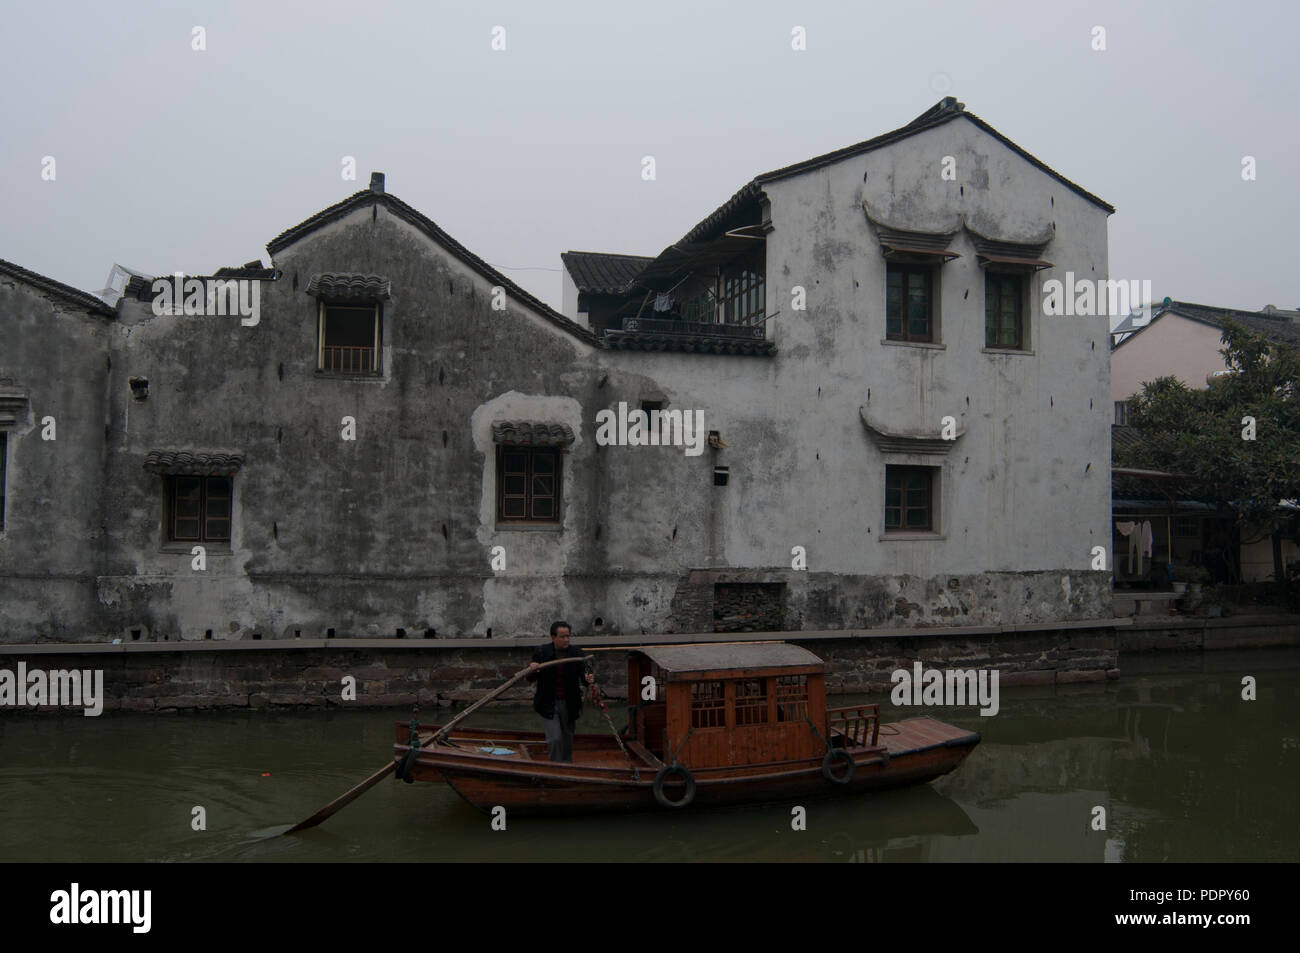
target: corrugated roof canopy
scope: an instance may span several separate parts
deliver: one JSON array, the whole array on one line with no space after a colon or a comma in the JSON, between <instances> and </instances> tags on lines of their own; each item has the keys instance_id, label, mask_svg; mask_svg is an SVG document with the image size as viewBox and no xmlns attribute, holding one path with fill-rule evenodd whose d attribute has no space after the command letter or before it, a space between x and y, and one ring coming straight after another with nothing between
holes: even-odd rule
<instances>
[{"instance_id":1,"label":"corrugated roof canopy","mask_svg":"<svg viewBox=\"0 0 1300 953\"><path fill-rule=\"evenodd\" d=\"M784 643L733 644L713 644L649 646L638 650L667 673L701 672L742 668L787 668L823 665L823 660L807 650L800 647Z\"/></svg>"}]
</instances>

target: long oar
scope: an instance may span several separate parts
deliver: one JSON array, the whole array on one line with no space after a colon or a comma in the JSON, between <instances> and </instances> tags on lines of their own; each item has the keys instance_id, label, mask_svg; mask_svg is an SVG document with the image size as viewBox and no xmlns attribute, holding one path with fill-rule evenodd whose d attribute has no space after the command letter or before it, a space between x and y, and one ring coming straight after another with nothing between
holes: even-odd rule
<instances>
[{"instance_id":1,"label":"long oar","mask_svg":"<svg viewBox=\"0 0 1300 953\"><path fill-rule=\"evenodd\" d=\"M318 825L355 800L389 774L395 771L398 762L394 759L360 783L322 808L310 817L284 832L286 836ZM471 705L445 725L420 747L425 748L447 736L451 728L485 704L501 694L531 672L570 662L585 660L582 656L574 656L540 664L536 669L529 667L521 670L498 688Z\"/></svg>"}]
</instances>

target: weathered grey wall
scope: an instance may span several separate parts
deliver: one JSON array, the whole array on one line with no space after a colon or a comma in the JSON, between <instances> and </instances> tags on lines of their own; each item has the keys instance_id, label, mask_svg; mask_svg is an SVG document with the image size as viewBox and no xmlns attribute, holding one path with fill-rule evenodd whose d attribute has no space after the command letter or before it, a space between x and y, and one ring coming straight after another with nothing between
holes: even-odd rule
<instances>
[{"instance_id":1,"label":"weathered grey wall","mask_svg":"<svg viewBox=\"0 0 1300 953\"><path fill-rule=\"evenodd\" d=\"M363 207L284 248L274 257L283 277L263 284L260 324L244 328L237 317L153 317L148 301L123 301L119 321L67 345L74 366L58 366L44 324L19 327L29 360L77 413L57 476L73 479L73 508L49 507L49 526L29 523L0 568L11 596L0 633L3 640L232 639L339 636L543 634L552 618L565 617L582 633L633 634L711 629L715 584L783 583L787 626L796 628L1045 622L1110 616L1109 573L1089 570L1090 547L1109 544L1109 412L1106 319L1042 317L1040 281L1065 272L1106 277L1106 214L968 122L956 121L861 157L768 185L775 227L766 244L770 333L779 348L773 359L601 350L556 328L521 301L493 311L490 282L385 206ZM965 232L942 276L942 349L884 344L885 264L863 204L897 228L932 229L965 220L985 234L1011 239L1056 226L1047 254L1057 267L1034 278L1030 354L983 353L983 280ZM162 480L141 470L149 450L171 448L244 453L235 484L231 551L208 547L206 572L193 571L188 547L164 546ZM578 437L564 461L562 523L556 530L496 529L491 423L509 418L569 423ZM393 297L384 307L382 380L341 379L316 373L316 301L304 291L312 273L378 273L391 279ZM941 465L941 533L912 539L883 537L884 458L858 418L861 406L889 429L935 431L948 413L968 428L947 456L893 456L890 462ZM681 447L597 446L597 411L665 399L670 410L699 411L729 446L688 457ZM10 483L30 495L28 435ZM58 572L82 575L65 590L34 588ZM949 153L958 160L958 182L941 180L938 163ZM114 361L110 382L92 358L105 347ZM808 311L790 310L794 285L807 289ZM131 397L132 377L149 378L148 400ZM356 419L357 441L340 439L344 415ZM731 467L729 486L713 486L714 465ZM807 572L791 569L795 546L807 550ZM495 546L505 548L506 570L489 565Z\"/></svg>"},{"instance_id":2,"label":"weathered grey wall","mask_svg":"<svg viewBox=\"0 0 1300 953\"><path fill-rule=\"evenodd\" d=\"M5 520L0 535L0 641L39 637L72 641L99 635L95 581L106 530L102 505L105 432L105 398L108 385L110 319L0 273L0 383L27 393L26 414L8 434ZM43 439L43 418L54 418L53 440Z\"/></svg>"}]
</instances>

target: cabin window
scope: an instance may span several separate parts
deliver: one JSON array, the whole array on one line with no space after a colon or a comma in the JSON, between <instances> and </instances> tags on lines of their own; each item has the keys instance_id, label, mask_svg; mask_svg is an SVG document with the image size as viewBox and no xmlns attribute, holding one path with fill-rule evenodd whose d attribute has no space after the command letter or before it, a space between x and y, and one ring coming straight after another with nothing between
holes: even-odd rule
<instances>
[{"instance_id":1,"label":"cabin window","mask_svg":"<svg viewBox=\"0 0 1300 953\"><path fill-rule=\"evenodd\" d=\"M736 691L735 703L736 711L736 726L742 726L768 723L768 706L765 679L743 679L735 681Z\"/></svg>"},{"instance_id":2,"label":"cabin window","mask_svg":"<svg viewBox=\"0 0 1300 953\"><path fill-rule=\"evenodd\" d=\"M726 707L723 681L691 682L691 727L700 729L715 728L725 728L726 724L725 711Z\"/></svg>"},{"instance_id":3,"label":"cabin window","mask_svg":"<svg viewBox=\"0 0 1300 953\"><path fill-rule=\"evenodd\" d=\"M808 680L806 674L797 676L778 676L775 681L776 712L777 722L802 721L808 718Z\"/></svg>"}]
</instances>

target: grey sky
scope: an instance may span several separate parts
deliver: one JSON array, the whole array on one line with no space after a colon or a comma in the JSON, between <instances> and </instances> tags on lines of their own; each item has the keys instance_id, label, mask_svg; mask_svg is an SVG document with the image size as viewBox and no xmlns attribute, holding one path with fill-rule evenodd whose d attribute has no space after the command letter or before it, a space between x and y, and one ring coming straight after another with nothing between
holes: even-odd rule
<instances>
[{"instance_id":1,"label":"grey sky","mask_svg":"<svg viewBox=\"0 0 1300 953\"><path fill-rule=\"evenodd\" d=\"M1111 277L1151 280L1155 295L1243 308L1300 307L1290 223L1300 217L1300 77L1294 54L1300 7L1288 1L1252 4L975 2L964 3L674 2L376 3L4 2L0 10L0 201L0 257L88 291L101 288L113 261L150 273L200 273L266 256L265 243L279 232L368 184L370 170L386 171L388 189L531 291L559 307L561 252L570 249L656 255L756 174L880 134L908 122L947 94L1067 177L1118 207L1109 229ZM55 156L57 179L41 181L42 157ZM1242 157L1257 160L1257 181L1242 181ZM656 182L640 177L644 155L656 157ZM791 50L791 29L806 28L807 50ZM339 175L346 155L357 158L356 182ZM1106 28L1106 50L1093 51L1091 30ZM191 49L195 25L206 30L206 51ZM505 27L505 51L490 48L496 25Z\"/></svg>"}]
</instances>

